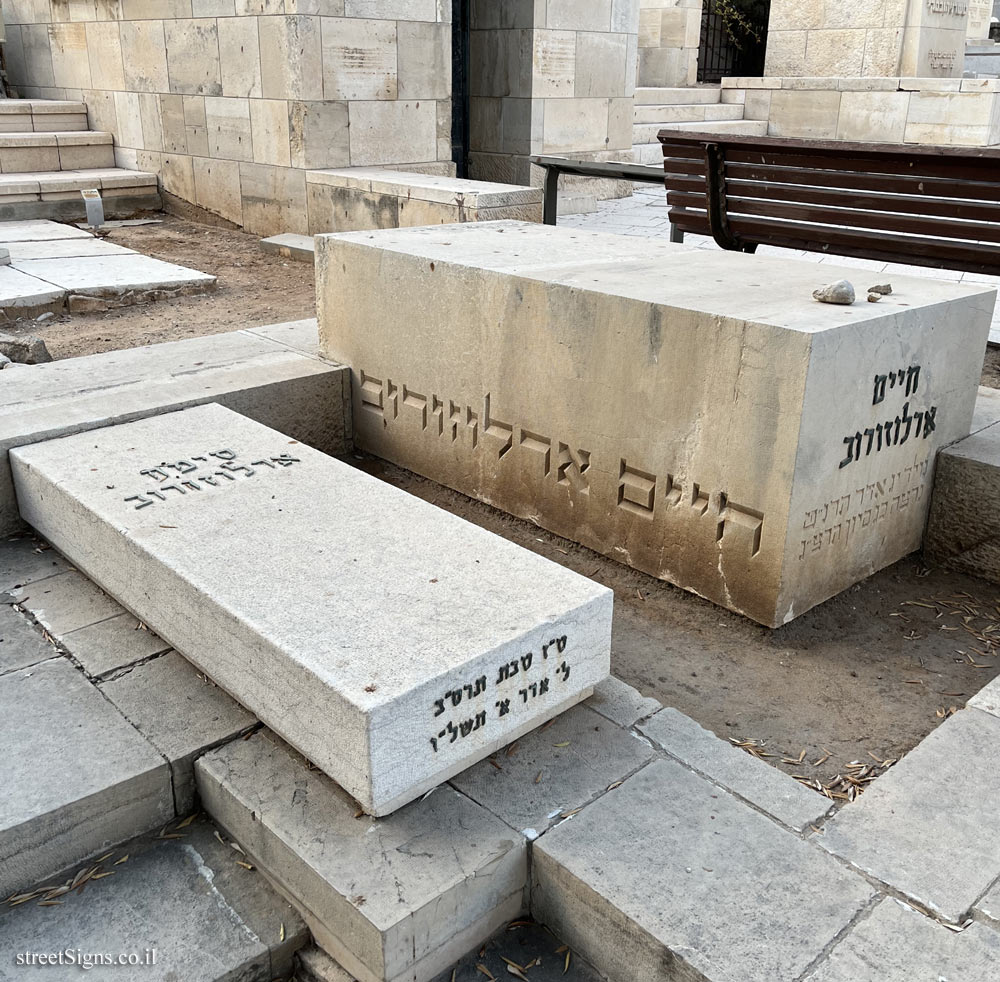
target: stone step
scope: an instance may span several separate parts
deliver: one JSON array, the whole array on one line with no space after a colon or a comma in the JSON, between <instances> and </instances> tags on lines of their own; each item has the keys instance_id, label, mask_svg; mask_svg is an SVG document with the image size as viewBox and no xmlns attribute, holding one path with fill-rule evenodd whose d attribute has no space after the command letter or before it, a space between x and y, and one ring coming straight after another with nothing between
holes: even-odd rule
<instances>
[{"instance_id":1,"label":"stone step","mask_svg":"<svg viewBox=\"0 0 1000 982\"><path fill-rule=\"evenodd\" d=\"M58 898L45 902L43 893L17 905L0 905L0 982L23 982L37 978L143 979L152 982L270 982L291 977L295 951L310 942L308 930L299 915L227 841L221 841L211 823L203 821L169 824L156 835L129 842L79 872L84 875L98 865L99 869L77 890L57 893ZM25 956L62 952L61 971L52 969L58 961L27 963ZM55 888L74 880L78 867L45 882ZM112 967L95 959L123 955L132 959L126 967Z\"/></svg>"},{"instance_id":2,"label":"stone step","mask_svg":"<svg viewBox=\"0 0 1000 982\"><path fill-rule=\"evenodd\" d=\"M113 135L107 132L85 131L55 131L51 132L16 132L0 133L0 170L5 174L13 174L115 167Z\"/></svg>"},{"instance_id":3,"label":"stone step","mask_svg":"<svg viewBox=\"0 0 1000 982\"><path fill-rule=\"evenodd\" d=\"M635 105L643 105L668 104L672 105L695 104L707 104L718 103L720 99L721 88L717 86L700 86L696 87L639 87L635 90L634 101Z\"/></svg>"},{"instance_id":4,"label":"stone step","mask_svg":"<svg viewBox=\"0 0 1000 982\"><path fill-rule=\"evenodd\" d=\"M87 109L84 103L72 101L29 99L1 99L0 104L0 133L70 131L86 131L88 127Z\"/></svg>"},{"instance_id":5,"label":"stone step","mask_svg":"<svg viewBox=\"0 0 1000 982\"><path fill-rule=\"evenodd\" d=\"M652 139L640 138L641 126L661 126L667 123L709 120L737 120L743 118L743 107L739 105L707 104L694 105L660 105L636 106L634 112L633 143L655 142L655 130L652 134Z\"/></svg>"},{"instance_id":6,"label":"stone step","mask_svg":"<svg viewBox=\"0 0 1000 982\"><path fill-rule=\"evenodd\" d=\"M663 129L686 131L694 132L717 133L733 136L767 136L768 121L735 119L703 123L693 122L670 123L663 125Z\"/></svg>"},{"instance_id":7,"label":"stone step","mask_svg":"<svg viewBox=\"0 0 1000 982\"><path fill-rule=\"evenodd\" d=\"M71 432L80 432L212 401L233 409L333 455L346 452L351 442L348 370L317 357L317 322L313 319L57 361L21 369L0 385L0 535L7 537L23 527L16 505L7 450Z\"/></svg>"},{"instance_id":8,"label":"stone step","mask_svg":"<svg viewBox=\"0 0 1000 982\"><path fill-rule=\"evenodd\" d=\"M315 252L315 244L313 236L291 233L282 233L259 240L262 252L309 263L314 262Z\"/></svg>"},{"instance_id":9,"label":"stone step","mask_svg":"<svg viewBox=\"0 0 1000 982\"><path fill-rule=\"evenodd\" d=\"M361 814L354 800L266 729L247 740L233 742L200 758L195 767L202 805L302 913L320 945L360 982L428 982L527 909L527 847L525 839L479 805L448 785L380 820Z\"/></svg>"},{"instance_id":10,"label":"stone step","mask_svg":"<svg viewBox=\"0 0 1000 982\"><path fill-rule=\"evenodd\" d=\"M45 219L65 221L82 221L87 219L85 203L79 192L96 188L102 196L105 218L128 218L140 212L160 210L161 202L156 175L113 167L0 174L0 221L22 221L34 219Z\"/></svg>"},{"instance_id":11,"label":"stone step","mask_svg":"<svg viewBox=\"0 0 1000 982\"><path fill-rule=\"evenodd\" d=\"M612 593L607 588L230 410L211 405L15 449L10 455L21 516L112 595L340 784L371 814L386 815L581 700L609 674ZM279 582L259 577L261 555L284 555ZM233 513L257 529L251 538L233 534ZM401 412L413 412L418 398L411 390L400 401ZM226 548L206 553L204 540L222 536ZM226 644L205 644L205 638L225 636Z\"/></svg>"}]
</instances>

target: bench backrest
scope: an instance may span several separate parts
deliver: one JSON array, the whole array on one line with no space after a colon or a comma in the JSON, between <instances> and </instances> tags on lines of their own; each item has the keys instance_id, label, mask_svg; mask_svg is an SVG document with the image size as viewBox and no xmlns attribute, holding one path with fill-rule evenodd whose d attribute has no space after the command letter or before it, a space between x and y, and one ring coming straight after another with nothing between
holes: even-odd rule
<instances>
[{"instance_id":1,"label":"bench backrest","mask_svg":"<svg viewBox=\"0 0 1000 982\"><path fill-rule=\"evenodd\" d=\"M665 179L671 222L681 231L713 235L727 249L761 244L966 271L1000 274L1000 152L994 150L744 137L662 130L658 136L663 147Z\"/></svg>"}]
</instances>

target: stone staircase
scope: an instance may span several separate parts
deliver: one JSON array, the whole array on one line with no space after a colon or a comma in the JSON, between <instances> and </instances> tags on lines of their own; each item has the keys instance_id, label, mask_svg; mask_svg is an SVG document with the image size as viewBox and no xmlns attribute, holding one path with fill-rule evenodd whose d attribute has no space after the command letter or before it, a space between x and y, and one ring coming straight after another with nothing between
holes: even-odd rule
<instances>
[{"instance_id":1,"label":"stone staircase","mask_svg":"<svg viewBox=\"0 0 1000 982\"><path fill-rule=\"evenodd\" d=\"M104 200L105 215L109 218L124 218L145 210L158 210L161 203L155 175L116 167L112 133L88 130L86 106L83 102L27 99L0 99L0 221L44 218L76 222L87 217L80 191L97 188Z\"/></svg>"},{"instance_id":2,"label":"stone staircase","mask_svg":"<svg viewBox=\"0 0 1000 982\"><path fill-rule=\"evenodd\" d=\"M633 143L634 162L646 164L659 164L662 160L662 152L657 139L658 132L665 128L669 129L717 132L731 135L766 136L767 121L745 120L743 104L722 103L720 87L701 86L690 88L644 87L636 89L634 104Z\"/></svg>"}]
</instances>

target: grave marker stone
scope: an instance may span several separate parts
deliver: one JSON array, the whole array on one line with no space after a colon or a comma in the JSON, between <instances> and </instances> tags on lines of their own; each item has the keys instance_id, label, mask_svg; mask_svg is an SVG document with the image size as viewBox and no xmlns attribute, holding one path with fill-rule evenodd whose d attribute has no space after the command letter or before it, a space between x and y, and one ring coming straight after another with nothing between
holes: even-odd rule
<instances>
[{"instance_id":1,"label":"grave marker stone","mask_svg":"<svg viewBox=\"0 0 1000 982\"><path fill-rule=\"evenodd\" d=\"M376 454L768 625L777 626L920 547L936 451L969 431L995 292L984 286L893 276L893 295L876 304L829 306L812 300L815 287L848 276L863 290L868 273L785 260L692 249L643 238L506 222L317 237L320 343L328 355L351 366L356 444Z\"/></svg>"},{"instance_id":2,"label":"grave marker stone","mask_svg":"<svg viewBox=\"0 0 1000 982\"><path fill-rule=\"evenodd\" d=\"M230 410L210 405L25 447L10 452L22 516L87 574L376 815L387 814L583 699L609 674L612 593L593 582Z\"/></svg>"}]
</instances>

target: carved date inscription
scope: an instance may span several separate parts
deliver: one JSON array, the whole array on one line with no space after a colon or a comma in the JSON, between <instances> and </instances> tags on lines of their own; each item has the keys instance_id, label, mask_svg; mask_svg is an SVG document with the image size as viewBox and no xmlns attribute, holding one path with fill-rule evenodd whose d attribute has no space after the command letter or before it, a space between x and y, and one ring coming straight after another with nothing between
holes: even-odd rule
<instances>
[{"instance_id":1,"label":"carved date inscription","mask_svg":"<svg viewBox=\"0 0 1000 982\"><path fill-rule=\"evenodd\" d=\"M449 710L461 709L458 720L449 720L437 734L429 738L433 752L437 753L443 746L465 738L487 726L491 713L498 720L512 713L517 705L525 705L549 694L554 687L569 680L572 666L563 656L569 643L566 635L542 643L538 652L530 651L498 666L495 675L484 675L449 690L433 702L433 717L441 717ZM520 686L515 692L513 683Z\"/></svg>"},{"instance_id":2,"label":"carved date inscription","mask_svg":"<svg viewBox=\"0 0 1000 982\"><path fill-rule=\"evenodd\" d=\"M139 494L134 494L124 498L125 503L136 502L134 509L140 509L168 500L168 492L180 496L226 486L262 473L290 467L300 462L299 458L294 457L287 453L262 457L244 464L237 459L238 455L230 449L226 448L171 462L162 461L157 465L141 469L138 473L154 486Z\"/></svg>"}]
</instances>

